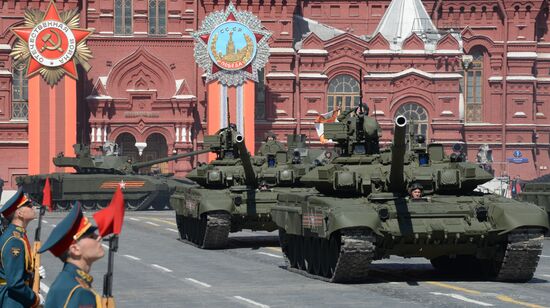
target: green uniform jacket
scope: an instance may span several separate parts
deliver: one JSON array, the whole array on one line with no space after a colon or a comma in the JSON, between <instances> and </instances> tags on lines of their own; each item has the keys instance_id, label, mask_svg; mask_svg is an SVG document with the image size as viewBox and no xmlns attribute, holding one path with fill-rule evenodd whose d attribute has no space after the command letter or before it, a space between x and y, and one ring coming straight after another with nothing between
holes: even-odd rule
<instances>
[{"instance_id":1,"label":"green uniform jacket","mask_svg":"<svg viewBox=\"0 0 550 308\"><path fill-rule=\"evenodd\" d=\"M45 308L62 308L66 307L73 308L92 308L101 307L101 300L99 296L91 287L93 277L81 270L76 266L70 263L65 263L63 269L51 286L46 299Z\"/></svg>"},{"instance_id":2,"label":"green uniform jacket","mask_svg":"<svg viewBox=\"0 0 550 308\"><path fill-rule=\"evenodd\" d=\"M0 260L0 307L8 307L12 308L25 307L31 307L36 305L38 301L37 297L29 285L32 281L32 257L29 244L26 238L26 232L24 228L10 224L0 237L0 245L1 249Z\"/></svg>"}]
</instances>

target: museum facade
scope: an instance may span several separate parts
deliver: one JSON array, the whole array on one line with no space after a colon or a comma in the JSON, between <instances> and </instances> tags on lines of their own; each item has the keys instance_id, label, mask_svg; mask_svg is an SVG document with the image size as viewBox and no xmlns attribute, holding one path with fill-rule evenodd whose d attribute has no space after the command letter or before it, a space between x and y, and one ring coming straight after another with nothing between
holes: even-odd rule
<instances>
[{"instance_id":1,"label":"museum facade","mask_svg":"<svg viewBox=\"0 0 550 308\"><path fill-rule=\"evenodd\" d=\"M475 161L481 148L492 151L492 164L496 174L529 179L548 173L550 162L550 40L548 29L548 0L515 1L505 0L457 1L453 0L281 1L233 1L237 10L252 12L272 34L269 43L270 59L259 75L255 88L255 143L257 149L268 132L274 132L282 141L288 133L305 133L313 146L321 146L313 123L317 118L339 106L343 109L351 108L362 98L383 128L383 143L390 143L392 122L396 115L404 114L429 141L444 144L450 153L454 144L461 144L470 159ZM206 125L207 95L204 72L194 63L194 33L208 14L225 9L230 1L146 0L66 0L55 3L59 11L80 9L80 27L95 29L86 42L93 53L88 73L80 69L77 84L77 141L91 145L93 153L97 153L105 141L113 141L120 145L122 153L140 161L201 149ZM44 10L50 1L25 1L3 0L0 5L0 175L13 189L15 177L28 172L28 116L28 84L24 66L15 66L10 56L16 38L9 28L23 25L24 11L29 8ZM162 171L183 175L206 156L184 159L161 166Z\"/></svg>"}]
</instances>

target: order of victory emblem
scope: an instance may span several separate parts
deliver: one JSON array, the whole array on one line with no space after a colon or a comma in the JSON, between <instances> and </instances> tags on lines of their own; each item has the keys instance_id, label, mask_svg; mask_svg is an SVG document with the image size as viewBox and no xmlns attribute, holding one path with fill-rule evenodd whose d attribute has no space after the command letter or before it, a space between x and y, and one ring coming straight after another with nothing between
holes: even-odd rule
<instances>
[{"instance_id":1,"label":"order of victory emblem","mask_svg":"<svg viewBox=\"0 0 550 308\"><path fill-rule=\"evenodd\" d=\"M79 20L78 9L59 13L51 0L45 13L35 9L28 9L25 13L25 26L10 29L18 38L11 55L17 63L27 63L27 78L40 73L48 84L54 86L65 74L77 80L76 64L80 63L87 71L91 67L86 63L91 57L91 52L85 43L86 38L91 34L93 30L79 29Z\"/></svg>"},{"instance_id":2,"label":"order of victory emblem","mask_svg":"<svg viewBox=\"0 0 550 308\"><path fill-rule=\"evenodd\" d=\"M251 12L237 11L231 2L225 11L219 11L212 13L206 17L199 30L193 34L196 42L194 53L195 59L199 66L206 71L206 81L217 80L224 86L239 86L247 79L258 81L257 71L263 68L268 61L269 49L267 42L271 35L268 31L263 30L260 21Z\"/></svg>"}]
</instances>

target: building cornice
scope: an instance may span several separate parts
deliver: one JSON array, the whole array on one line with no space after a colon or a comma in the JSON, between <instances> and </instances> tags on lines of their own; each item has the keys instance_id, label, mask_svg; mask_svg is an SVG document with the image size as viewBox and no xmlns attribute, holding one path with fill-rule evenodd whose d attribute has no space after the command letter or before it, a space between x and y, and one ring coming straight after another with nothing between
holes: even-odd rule
<instances>
[{"instance_id":1,"label":"building cornice","mask_svg":"<svg viewBox=\"0 0 550 308\"><path fill-rule=\"evenodd\" d=\"M458 79L462 78L462 75L455 73L431 73L427 72L414 68L410 68L403 71L394 73L376 73L368 74L363 77L366 79L390 79L402 77L409 74L417 74L430 79Z\"/></svg>"}]
</instances>

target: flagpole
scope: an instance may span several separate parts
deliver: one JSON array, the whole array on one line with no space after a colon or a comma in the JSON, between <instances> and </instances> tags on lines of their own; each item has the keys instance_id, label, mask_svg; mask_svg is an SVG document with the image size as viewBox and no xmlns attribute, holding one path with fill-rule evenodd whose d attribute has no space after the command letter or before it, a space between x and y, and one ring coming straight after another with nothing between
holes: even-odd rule
<instances>
[{"instance_id":1,"label":"flagpole","mask_svg":"<svg viewBox=\"0 0 550 308\"><path fill-rule=\"evenodd\" d=\"M107 272L104 276L103 285L103 294L102 303L104 308L114 308L115 304L112 291L113 283L114 259L114 254L118 249L118 235L114 234L108 238L109 245L108 266Z\"/></svg>"}]
</instances>

